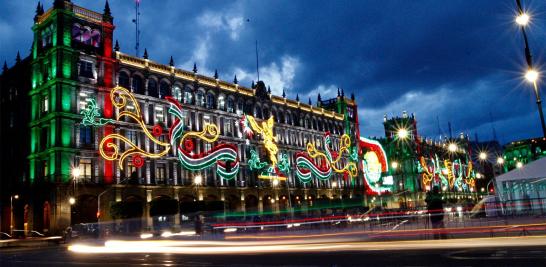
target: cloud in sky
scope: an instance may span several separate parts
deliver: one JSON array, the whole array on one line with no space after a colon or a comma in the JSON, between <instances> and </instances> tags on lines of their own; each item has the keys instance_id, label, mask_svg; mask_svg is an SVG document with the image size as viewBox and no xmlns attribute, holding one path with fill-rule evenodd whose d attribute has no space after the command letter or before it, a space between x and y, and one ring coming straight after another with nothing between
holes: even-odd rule
<instances>
[{"instance_id":1,"label":"cloud in sky","mask_svg":"<svg viewBox=\"0 0 546 267\"><path fill-rule=\"evenodd\" d=\"M300 62L298 58L286 55L285 55L280 58L280 63L272 62L268 65L260 67L260 78L266 85L271 87L272 94L277 95L282 95L283 89L285 89L286 94L292 94L294 79L300 66ZM250 70L245 70L236 66L235 72L239 81L249 83L257 80L257 72ZM295 98L296 92L293 93Z\"/></svg>"},{"instance_id":2,"label":"cloud in sky","mask_svg":"<svg viewBox=\"0 0 546 267\"><path fill-rule=\"evenodd\" d=\"M382 1L318 0L313 2L282 0L247 1L243 0L180 1L174 0L157 1L141 0L141 54L146 47L152 60L167 64L172 55L177 66L191 70L195 61L200 74L212 75L217 68L221 79L231 81L236 73L241 84L248 86L255 78L255 40L259 41L260 77L278 95L286 88L288 97L295 98L297 93L304 102L310 97L314 104L319 91L324 99L335 96L339 87L344 89L347 95L354 91L359 106L362 135L383 136L382 122L383 114L400 115L403 110L417 115L420 134L431 137L438 134L436 116L440 119L442 129L451 121L455 132L466 131L471 137L476 132L485 138L491 136L491 121L495 125L503 143L514 139L540 136L540 126L531 88L521 82L521 72L525 65L521 33L513 22L515 3L490 0L469 2L463 1ZM31 28L37 1L0 1L0 32L4 33L0 42L0 60L5 60L12 66L17 50L27 56L33 39ZM134 1L109 1L116 25L115 38L119 40L123 52L134 55ZM533 16L533 22L528 29L532 52L537 66L545 66L545 46L546 4L542 1L524 1ZM104 6L104 1L72 0L77 4L101 12ZM52 5L52 1L45 1L46 10Z\"/></svg>"}]
</instances>

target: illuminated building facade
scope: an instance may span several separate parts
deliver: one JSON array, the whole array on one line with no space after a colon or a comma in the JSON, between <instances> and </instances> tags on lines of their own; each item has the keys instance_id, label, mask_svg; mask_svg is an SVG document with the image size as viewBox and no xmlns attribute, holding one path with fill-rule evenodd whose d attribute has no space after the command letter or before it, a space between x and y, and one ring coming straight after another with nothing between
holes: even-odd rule
<instances>
[{"instance_id":1,"label":"illuminated building facade","mask_svg":"<svg viewBox=\"0 0 546 267\"><path fill-rule=\"evenodd\" d=\"M432 187L437 186L445 193L449 201L458 202L477 197L476 176L470 143L467 136L462 135L458 138L445 139L438 142L418 135L417 126L417 121L414 114L403 112L402 117L384 118L385 138L380 138L375 141L382 148L377 155L385 153L386 157L381 164L385 165L382 169L381 179L376 179L379 183L377 189L381 187L384 189L372 191L371 205L380 205L390 208L415 208L425 206L425 195ZM372 151L374 148L368 148L364 148L364 151Z\"/></svg>"},{"instance_id":2,"label":"illuminated building facade","mask_svg":"<svg viewBox=\"0 0 546 267\"><path fill-rule=\"evenodd\" d=\"M514 169L533 161L546 156L546 138L541 137L539 138L528 139L515 141L509 143L504 146L503 157L504 160L502 165L504 166L504 173Z\"/></svg>"},{"instance_id":3,"label":"illuminated building facade","mask_svg":"<svg viewBox=\"0 0 546 267\"><path fill-rule=\"evenodd\" d=\"M217 73L210 77L199 74L196 65L192 72L175 68L173 59L166 65L149 60L147 50L141 58L122 53L117 42L112 39L114 28L113 19L107 2L102 14L80 7L69 1L56 0L47 12L39 3L33 28L34 41L29 61L29 130L28 180L31 190L25 201L28 205L22 224L29 229L57 232L70 224L111 220L123 203L139 207L138 211L123 217L141 217L142 228L156 223L150 215L162 214L153 208L156 200L177 205L170 215L198 203L204 207L209 203L217 203L227 211L278 211L289 208L310 206L319 199L358 198L364 191L356 165L358 126L357 107L353 97L348 99L341 90L336 98L323 101L320 96L315 106L272 94L261 80L249 88L239 85L236 76L232 83L220 80ZM244 124L250 118L263 127L249 127L253 135L249 136ZM180 216L168 216L173 223L179 223ZM319 176L323 171L330 174Z\"/></svg>"}]
</instances>

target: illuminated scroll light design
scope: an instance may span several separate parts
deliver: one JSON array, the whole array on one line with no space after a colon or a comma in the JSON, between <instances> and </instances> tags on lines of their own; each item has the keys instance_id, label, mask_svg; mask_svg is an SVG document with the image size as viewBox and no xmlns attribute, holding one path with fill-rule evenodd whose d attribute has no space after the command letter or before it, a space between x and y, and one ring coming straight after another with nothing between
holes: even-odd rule
<instances>
[{"instance_id":1,"label":"illuminated scroll light design","mask_svg":"<svg viewBox=\"0 0 546 267\"><path fill-rule=\"evenodd\" d=\"M191 131L184 133L182 119L183 117L180 103L175 99L171 97L165 97L170 103L169 113L173 115L176 119L169 131L170 144L174 147L177 147L179 161L183 167L192 171L197 171L217 165L216 172L221 178L228 180L235 178L240 168L237 156L237 149L234 145L228 144L220 144L205 152L200 154L194 155L192 151L194 147L193 141L190 138L200 139L209 143L213 143L217 141L219 136L219 132L217 126L213 124L205 124L201 132Z\"/></svg>"},{"instance_id":2,"label":"illuminated scroll light design","mask_svg":"<svg viewBox=\"0 0 546 267\"><path fill-rule=\"evenodd\" d=\"M123 170L123 163L127 157L134 155L140 155L141 157L158 158L165 156L169 151L171 147L169 143L166 143L159 140L150 133L147 128L141 114L139 104L131 93L123 87L117 86L110 93L111 100L114 106L120 110L120 111L116 119L119 121L122 117L129 117L138 124L146 136L155 144L164 148L158 153L153 153L143 150L126 137L120 134L109 134L102 139L99 148L99 152L104 159L111 161L118 160L118 165L121 170ZM118 140L125 143L128 148L122 152L120 151L120 147L113 141ZM127 97L132 102L134 111L130 111L126 110L127 104ZM108 151L104 151L106 147Z\"/></svg>"},{"instance_id":3,"label":"illuminated scroll light design","mask_svg":"<svg viewBox=\"0 0 546 267\"><path fill-rule=\"evenodd\" d=\"M87 103L85 108L81 110L80 114L83 115L82 124L82 125L87 126L92 126L97 127L105 125L108 123L111 123L115 121L111 119L101 118L100 117L100 111L94 99L89 99Z\"/></svg>"},{"instance_id":4,"label":"illuminated scroll light design","mask_svg":"<svg viewBox=\"0 0 546 267\"><path fill-rule=\"evenodd\" d=\"M451 189L456 188L465 190L469 187L475 187L475 176L473 170L473 166L471 160L466 167L458 160L452 162L448 160L444 160L441 167L441 162L436 155L436 159L431 158L432 166L428 166L426 159L422 156L419 161L419 169L422 173L422 183L424 188L429 188L435 185L445 186ZM439 182L435 182L435 178L439 178Z\"/></svg>"},{"instance_id":5,"label":"illuminated scroll light design","mask_svg":"<svg viewBox=\"0 0 546 267\"><path fill-rule=\"evenodd\" d=\"M342 135L339 144L339 152L334 152L330 150L331 142L330 132L325 133L324 141L326 149L324 153L317 150L314 143L307 143L307 152L299 152L295 154L296 166L296 175L302 182L306 183L310 181L313 176L320 180L326 180L330 178L333 172L346 174L352 178L357 175L357 168L355 162L349 162L342 168L338 168L337 165L340 165L340 161L344 152L348 153L352 157L352 152L350 148L350 137L346 134ZM321 162L323 166L320 166L314 162L317 161Z\"/></svg>"},{"instance_id":6,"label":"illuminated scroll light design","mask_svg":"<svg viewBox=\"0 0 546 267\"><path fill-rule=\"evenodd\" d=\"M392 185L383 185L382 174L388 172L388 160L385 152L382 146L378 141L369 139L368 138L360 137L360 147L367 152L363 156L362 164L362 168L364 175L364 179L367 186L368 194L377 194L382 193L388 191L392 191Z\"/></svg>"}]
</instances>

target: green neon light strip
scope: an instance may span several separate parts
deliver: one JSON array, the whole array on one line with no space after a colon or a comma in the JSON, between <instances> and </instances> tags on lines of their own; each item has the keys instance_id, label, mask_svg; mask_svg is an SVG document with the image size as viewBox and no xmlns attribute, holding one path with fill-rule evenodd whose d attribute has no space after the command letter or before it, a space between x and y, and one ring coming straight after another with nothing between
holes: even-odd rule
<instances>
[{"instance_id":1,"label":"green neon light strip","mask_svg":"<svg viewBox=\"0 0 546 267\"><path fill-rule=\"evenodd\" d=\"M98 118L99 115L100 117L100 111L94 99L90 99L87 104L85 108L79 114L83 115L82 124L85 126L92 126L97 127L102 126L109 123L113 123L115 121L111 119L102 118Z\"/></svg>"}]
</instances>

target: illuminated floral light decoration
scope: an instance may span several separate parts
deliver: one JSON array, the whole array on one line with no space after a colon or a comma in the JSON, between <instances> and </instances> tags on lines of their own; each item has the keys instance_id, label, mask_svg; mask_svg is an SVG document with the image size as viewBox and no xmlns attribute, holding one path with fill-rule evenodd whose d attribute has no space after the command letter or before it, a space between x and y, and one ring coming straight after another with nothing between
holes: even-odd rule
<instances>
[{"instance_id":1,"label":"illuminated floral light decoration","mask_svg":"<svg viewBox=\"0 0 546 267\"><path fill-rule=\"evenodd\" d=\"M258 153L254 150L250 150L249 168L254 171L260 171L259 179L267 179L286 180L286 175L290 168L287 154L280 154L277 160L278 148L276 144L277 138L273 133L274 121L274 117L272 116L267 120L262 121L260 126L254 117L244 114L241 119L240 122L241 127L244 134L248 139L253 138L254 134L256 133L261 135L264 141L264 146L268 153L270 164L266 162L261 162Z\"/></svg>"},{"instance_id":2,"label":"illuminated floral light decoration","mask_svg":"<svg viewBox=\"0 0 546 267\"><path fill-rule=\"evenodd\" d=\"M111 90L110 95L111 100L114 106L120 110L120 111L116 119L118 121L123 117L129 117L138 124L143 132L153 143L158 145L164 149L157 153L152 153L144 150L139 147L130 140L124 136L116 133L105 136L101 141L99 148L100 155L106 160L111 161L118 160L118 165L121 170L123 170L123 163L127 157L132 156L136 167L141 167L143 163L142 157L153 158L159 158L165 156L171 148L171 144L160 141L153 135L149 131L146 126L142 116L138 102L132 94L125 88L118 86ZM122 152L114 140L118 140L125 143L129 148ZM128 99L132 102L134 111L126 110Z\"/></svg>"},{"instance_id":3,"label":"illuminated floral light decoration","mask_svg":"<svg viewBox=\"0 0 546 267\"><path fill-rule=\"evenodd\" d=\"M393 187L392 179L389 180L381 175L388 172L388 160L385 152L381 144L377 141L362 137L360 137L360 148L366 151L361 162L364 175L364 180L367 187L367 193L372 195L375 194L379 194L392 191L392 185Z\"/></svg>"},{"instance_id":4,"label":"illuminated floral light decoration","mask_svg":"<svg viewBox=\"0 0 546 267\"><path fill-rule=\"evenodd\" d=\"M191 138L201 139L206 142L213 143L217 141L219 136L219 132L216 125L207 123L203 126L203 130L199 132L193 131L184 132L182 120L182 111L180 103L175 99L171 97L165 97L170 103L169 113L173 115L176 119L169 131L169 138L172 146L177 148L179 161L183 167L192 171L198 171L212 166L216 164L216 173L222 178L228 180L235 178L239 170L239 162L237 158L237 149L234 145L228 144L220 144L215 146L211 149L202 153L195 155L193 154L194 144Z\"/></svg>"},{"instance_id":5,"label":"illuminated floral light decoration","mask_svg":"<svg viewBox=\"0 0 546 267\"><path fill-rule=\"evenodd\" d=\"M296 168L296 176L304 183L310 182L313 176L320 180L326 180L330 178L333 172L342 173L351 178L357 176L357 167L354 161L356 158L356 151L350 147L350 136L344 133L341 137L339 147L339 152L330 151L331 141L330 132L326 132L324 138L325 147L326 147L325 153L318 151L312 142L307 143L307 152L299 152L295 154ZM341 159L344 152L349 154L351 161L342 168L336 168ZM315 163L315 161L320 161L322 166Z\"/></svg>"},{"instance_id":6,"label":"illuminated floral light decoration","mask_svg":"<svg viewBox=\"0 0 546 267\"><path fill-rule=\"evenodd\" d=\"M433 166L428 166L426 159L422 156L419 161L419 171L422 172L422 181L423 187L429 190L434 186L439 186L442 188L458 189L466 191L475 187L475 174L473 170L473 166L471 161L468 161L468 164L465 169L463 164L458 159L452 162L448 160L444 160L442 165L436 154L434 158L429 158Z\"/></svg>"}]
</instances>

